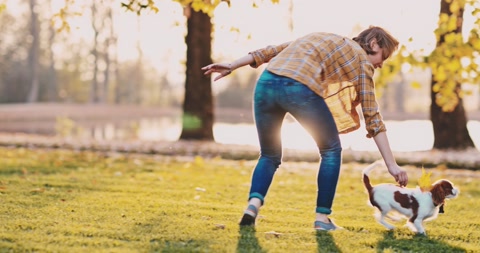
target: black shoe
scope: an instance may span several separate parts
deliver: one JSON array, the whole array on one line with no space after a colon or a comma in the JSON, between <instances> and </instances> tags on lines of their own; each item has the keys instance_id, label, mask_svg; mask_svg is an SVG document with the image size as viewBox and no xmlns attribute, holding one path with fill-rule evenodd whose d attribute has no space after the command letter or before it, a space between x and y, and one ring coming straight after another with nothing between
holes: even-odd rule
<instances>
[{"instance_id":1,"label":"black shoe","mask_svg":"<svg viewBox=\"0 0 480 253\"><path fill-rule=\"evenodd\" d=\"M255 224L255 217L250 216L252 215L244 214L239 224L241 226L254 226Z\"/></svg>"}]
</instances>

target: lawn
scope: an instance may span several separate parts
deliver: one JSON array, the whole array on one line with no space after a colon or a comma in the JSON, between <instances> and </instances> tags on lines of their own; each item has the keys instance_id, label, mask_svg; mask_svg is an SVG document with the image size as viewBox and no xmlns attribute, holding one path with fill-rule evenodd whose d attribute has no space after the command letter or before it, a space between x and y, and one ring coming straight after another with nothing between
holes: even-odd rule
<instances>
[{"instance_id":1,"label":"lawn","mask_svg":"<svg viewBox=\"0 0 480 253\"><path fill-rule=\"evenodd\" d=\"M313 229L317 163L285 162L278 171L254 229L239 229L238 222L245 207L251 172L256 161L226 160L219 158L160 156L125 153L105 153L84 151L11 148L2 147L0 151L0 252L363 252L480 252L480 220L477 215L480 208L480 171L450 170L443 167L431 169L433 180L444 177L454 182L461 190L460 197L447 202L444 214L425 224L428 236L416 236L401 223L397 223L397 229L390 232L374 221L372 208L367 203L367 196L361 181L361 170L366 164L347 163L343 166L331 217L344 230L316 233ZM370 174L372 183L393 182L385 169L378 168ZM409 187L415 187L421 173L421 168L406 165L410 178Z\"/></svg>"}]
</instances>

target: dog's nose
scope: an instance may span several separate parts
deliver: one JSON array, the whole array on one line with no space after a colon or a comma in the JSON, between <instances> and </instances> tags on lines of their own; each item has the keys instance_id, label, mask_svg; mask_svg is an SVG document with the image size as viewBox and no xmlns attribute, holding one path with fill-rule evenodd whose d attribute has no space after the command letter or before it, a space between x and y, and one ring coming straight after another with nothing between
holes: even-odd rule
<instances>
[{"instance_id":1,"label":"dog's nose","mask_svg":"<svg viewBox=\"0 0 480 253\"><path fill-rule=\"evenodd\" d=\"M453 195L456 196L459 194L459 190L455 188L452 190Z\"/></svg>"}]
</instances>

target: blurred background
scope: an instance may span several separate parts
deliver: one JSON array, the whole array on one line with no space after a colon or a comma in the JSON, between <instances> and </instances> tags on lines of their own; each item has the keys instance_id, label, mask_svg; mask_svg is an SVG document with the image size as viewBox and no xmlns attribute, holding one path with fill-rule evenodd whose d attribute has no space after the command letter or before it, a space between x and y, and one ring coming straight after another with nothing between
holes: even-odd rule
<instances>
[{"instance_id":1,"label":"blurred background","mask_svg":"<svg viewBox=\"0 0 480 253\"><path fill-rule=\"evenodd\" d=\"M181 135L187 65L186 50L187 19L184 6L172 0L154 1L156 12L151 8L145 8L139 15L121 5L130 1L108 0L0 0L0 132L7 134L21 133L103 140L176 141ZM341 0L337 1L309 0L253 1L231 0L229 4L220 2L211 15L212 31L211 57L214 62L231 61L259 48L289 41L308 33L318 31L331 32L353 37L370 25L380 26L390 31L407 51L417 52L416 57L431 55L437 44L435 32L439 25L440 0ZM430 115L432 71L404 63L395 77L378 83L378 95L391 140L392 148L396 151L432 150L435 139ZM213 130L214 140L221 143L257 145L256 134L251 113L252 92L255 82L263 67L256 69L246 67L212 84L215 116ZM468 132L476 147L480 147L479 83L462 83L463 94L462 101L467 117ZM307 133L292 119L288 118L283 129L285 147L311 149L314 145ZM345 148L357 150L375 150L374 142L366 141L364 128L342 137ZM474 13L474 6L466 5L463 17L463 36L467 37L479 22Z\"/></svg>"}]
</instances>

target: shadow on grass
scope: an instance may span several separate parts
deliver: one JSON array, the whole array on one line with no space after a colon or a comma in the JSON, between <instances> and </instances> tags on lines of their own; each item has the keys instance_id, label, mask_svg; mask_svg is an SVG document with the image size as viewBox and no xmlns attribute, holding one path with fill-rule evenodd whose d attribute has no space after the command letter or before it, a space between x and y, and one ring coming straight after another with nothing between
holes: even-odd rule
<instances>
[{"instance_id":1,"label":"shadow on grass","mask_svg":"<svg viewBox=\"0 0 480 253\"><path fill-rule=\"evenodd\" d=\"M256 231L254 227L248 226L240 226L239 231L239 239L236 252L240 253L247 252L253 252L257 253L263 252L267 252L267 251L263 249L260 245L256 236Z\"/></svg>"},{"instance_id":2,"label":"shadow on grass","mask_svg":"<svg viewBox=\"0 0 480 253\"><path fill-rule=\"evenodd\" d=\"M393 231L385 231L383 240L378 243L377 248L377 252L385 252L387 249L393 252L423 252L427 253L432 252L439 253L446 252L444 253L466 252L466 250L458 247L452 246L440 241L431 239L427 236L420 235L416 235L410 239L399 239L395 238Z\"/></svg>"},{"instance_id":3,"label":"shadow on grass","mask_svg":"<svg viewBox=\"0 0 480 253\"><path fill-rule=\"evenodd\" d=\"M316 239L318 247L318 251L316 252L323 253L340 253L341 251L336 245L334 239L330 233L326 231L316 231Z\"/></svg>"}]
</instances>

